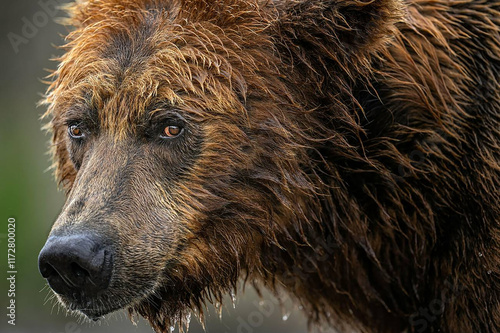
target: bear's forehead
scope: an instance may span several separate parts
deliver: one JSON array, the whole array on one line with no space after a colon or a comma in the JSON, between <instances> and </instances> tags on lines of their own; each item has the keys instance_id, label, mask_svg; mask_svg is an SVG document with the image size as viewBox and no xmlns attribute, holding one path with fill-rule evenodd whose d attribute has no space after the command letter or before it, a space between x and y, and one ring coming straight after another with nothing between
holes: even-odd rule
<instances>
[{"instance_id":1,"label":"bear's forehead","mask_svg":"<svg viewBox=\"0 0 500 333\"><path fill-rule=\"evenodd\" d=\"M173 106L202 109L214 108L223 101L228 102L233 94L231 90L231 75L237 71L212 43L213 50L206 49L206 43L190 31L184 30L182 34L167 30L157 31L145 29L136 33L131 34L120 32L103 33L92 39L85 37L92 32L83 32L63 61L58 79L61 101L65 95L65 108L92 108L98 110L102 121L111 126L122 119L127 123L137 123L145 112L159 104L169 104Z\"/></svg>"}]
</instances>

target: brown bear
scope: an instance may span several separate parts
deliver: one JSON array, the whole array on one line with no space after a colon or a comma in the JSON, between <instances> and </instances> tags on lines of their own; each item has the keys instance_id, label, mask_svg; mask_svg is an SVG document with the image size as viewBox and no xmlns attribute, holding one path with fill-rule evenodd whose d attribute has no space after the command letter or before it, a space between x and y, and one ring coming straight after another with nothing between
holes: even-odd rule
<instances>
[{"instance_id":1,"label":"brown bear","mask_svg":"<svg viewBox=\"0 0 500 333\"><path fill-rule=\"evenodd\" d=\"M185 331L192 313L203 319L205 304L221 302L242 280L277 293L286 293L302 307L312 325L328 325L342 332L500 332L500 0L81 0L68 6L66 24L73 26L46 95L57 177L67 191L67 200L39 257L39 269L63 305L94 320L121 308L146 317L156 332L167 332L176 323Z\"/></svg>"}]
</instances>

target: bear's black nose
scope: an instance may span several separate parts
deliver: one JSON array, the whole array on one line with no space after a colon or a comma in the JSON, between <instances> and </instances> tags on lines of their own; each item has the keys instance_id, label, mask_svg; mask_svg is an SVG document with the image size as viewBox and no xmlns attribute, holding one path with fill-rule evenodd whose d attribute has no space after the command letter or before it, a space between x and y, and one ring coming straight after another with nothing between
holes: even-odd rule
<instances>
[{"instance_id":1,"label":"bear's black nose","mask_svg":"<svg viewBox=\"0 0 500 333\"><path fill-rule=\"evenodd\" d=\"M82 235L60 236L50 237L41 251L39 257L39 269L41 274L48 282L50 286L56 293L73 298L92 297L103 291L108 287L111 277L113 261L111 247L104 244L100 238L89 234Z\"/></svg>"}]
</instances>

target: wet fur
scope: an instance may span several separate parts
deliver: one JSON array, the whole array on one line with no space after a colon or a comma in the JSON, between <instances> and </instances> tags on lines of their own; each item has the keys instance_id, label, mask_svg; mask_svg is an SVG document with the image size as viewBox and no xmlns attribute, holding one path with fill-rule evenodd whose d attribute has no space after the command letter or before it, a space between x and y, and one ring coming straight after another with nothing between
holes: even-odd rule
<instances>
[{"instance_id":1,"label":"wet fur","mask_svg":"<svg viewBox=\"0 0 500 333\"><path fill-rule=\"evenodd\" d=\"M58 178L70 194L79 175L68 149L65 120L75 105L96 110L100 130L119 142L138 134L140 120L151 106L164 103L180 108L198 128L197 150L185 153L191 157L172 178L164 199L157 190L148 202L165 202L178 218L169 253L155 286L146 298L130 300L129 311L146 317L157 332L166 332L175 321L183 322L191 309L202 314L205 302L219 302L242 278L275 291L286 291L302 306L311 323L324 323L348 331L349 327L363 332L423 332L447 332L500 332L500 1L463 1L329 0L259 2L238 0L134 1L105 0L76 3L67 8L71 18L65 23L77 27L70 35L47 96ZM434 319L422 322L421 311L437 301L445 307ZM132 231L116 222L118 237L126 239ZM137 271L148 271L153 262L136 263ZM143 224L148 232L155 233L154 226ZM153 246L142 253L159 250Z\"/></svg>"}]
</instances>

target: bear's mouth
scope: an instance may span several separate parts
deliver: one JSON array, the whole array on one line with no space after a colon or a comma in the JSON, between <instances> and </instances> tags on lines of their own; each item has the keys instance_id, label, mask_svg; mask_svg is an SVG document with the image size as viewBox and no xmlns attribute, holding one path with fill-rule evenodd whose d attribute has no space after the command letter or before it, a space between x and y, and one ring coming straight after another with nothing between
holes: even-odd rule
<instances>
[{"instance_id":1,"label":"bear's mouth","mask_svg":"<svg viewBox=\"0 0 500 333\"><path fill-rule=\"evenodd\" d=\"M59 300L62 305L67 309L72 312L82 314L92 321L96 321L113 312L118 311L127 307L128 303L125 301L111 301L107 298L92 298L86 299L82 297L75 295L70 299L65 296L58 295Z\"/></svg>"},{"instance_id":2,"label":"bear's mouth","mask_svg":"<svg viewBox=\"0 0 500 333\"><path fill-rule=\"evenodd\" d=\"M86 295L82 293L75 292L70 295L66 295L56 294L59 301L66 309L75 314L82 314L90 320L97 321L107 315L117 311L124 310L128 308L132 308L136 305L145 302L155 294L155 289L151 288L148 292L141 293L137 298L132 295L125 295L118 291L111 292L111 291L98 295Z\"/></svg>"},{"instance_id":3,"label":"bear's mouth","mask_svg":"<svg viewBox=\"0 0 500 333\"><path fill-rule=\"evenodd\" d=\"M135 312L137 308L158 307L164 300L164 294L159 298L161 287L160 281L155 281L152 285L146 286L141 290L131 294L131 290L124 291L113 288L99 295L87 295L75 292L70 295L64 295L56 294L61 304L70 311L76 314L82 314L90 320L97 321L110 314L121 310L125 310L131 313ZM117 284L115 280L113 284Z\"/></svg>"}]
</instances>

